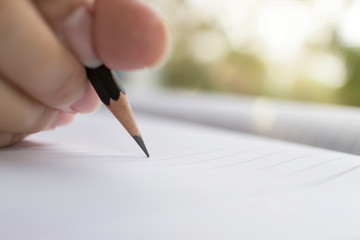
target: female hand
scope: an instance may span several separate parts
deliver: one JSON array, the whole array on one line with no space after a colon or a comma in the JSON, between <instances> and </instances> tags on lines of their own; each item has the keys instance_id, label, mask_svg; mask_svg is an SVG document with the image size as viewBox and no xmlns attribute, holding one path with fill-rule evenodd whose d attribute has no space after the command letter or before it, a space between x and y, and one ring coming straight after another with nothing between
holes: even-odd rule
<instances>
[{"instance_id":1,"label":"female hand","mask_svg":"<svg viewBox=\"0 0 360 240\"><path fill-rule=\"evenodd\" d=\"M99 104L99 100L86 77L84 66L94 67L102 63L113 69L122 70L130 70L157 65L166 56L168 47L168 36L166 27L161 17L151 8L144 3L137 0L47 0L0 0L0 147L8 146L19 141L29 134L53 128L69 123L76 113L86 113L95 110Z\"/></svg>"}]
</instances>

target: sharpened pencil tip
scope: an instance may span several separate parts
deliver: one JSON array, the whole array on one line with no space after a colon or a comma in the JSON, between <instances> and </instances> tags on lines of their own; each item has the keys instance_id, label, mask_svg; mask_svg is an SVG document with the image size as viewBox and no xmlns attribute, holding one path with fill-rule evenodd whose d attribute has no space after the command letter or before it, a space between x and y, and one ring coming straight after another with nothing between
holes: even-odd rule
<instances>
[{"instance_id":1,"label":"sharpened pencil tip","mask_svg":"<svg viewBox=\"0 0 360 240\"><path fill-rule=\"evenodd\" d=\"M148 152L144 142L142 138L143 137L137 136L133 136L133 138L137 143L146 155L148 157L150 156Z\"/></svg>"}]
</instances>

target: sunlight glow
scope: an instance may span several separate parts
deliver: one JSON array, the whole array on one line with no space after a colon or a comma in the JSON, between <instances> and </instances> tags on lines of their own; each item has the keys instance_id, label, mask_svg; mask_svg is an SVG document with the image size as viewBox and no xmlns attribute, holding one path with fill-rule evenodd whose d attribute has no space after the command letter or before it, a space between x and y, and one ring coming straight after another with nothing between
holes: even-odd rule
<instances>
[{"instance_id":1,"label":"sunlight glow","mask_svg":"<svg viewBox=\"0 0 360 240\"><path fill-rule=\"evenodd\" d=\"M258 20L256 26L256 35L261 42L263 52L273 58L285 58L294 57L300 50L305 41L310 34L312 29L312 24L308 7L308 4L300 1L266 1L258 8Z\"/></svg>"},{"instance_id":2,"label":"sunlight glow","mask_svg":"<svg viewBox=\"0 0 360 240\"><path fill-rule=\"evenodd\" d=\"M360 1L352 1L349 6L347 11L346 11L345 15L340 24L340 28L339 30L341 39L345 45L349 46L350 47L360 47L360 30L359 26L360 22Z\"/></svg>"},{"instance_id":3,"label":"sunlight glow","mask_svg":"<svg viewBox=\"0 0 360 240\"><path fill-rule=\"evenodd\" d=\"M360 48L360 1L326 0L315 0L309 1L299 0L187 0L181 5L185 10L182 16L190 27L194 21L198 24L188 38L190 51L195 60L203 64L220 63L230 51L238 52L240 56L251 56L263 66L265 84L265 88L285 96L292 93L297 85L301 80L307 86L323 87L327 89L339 89L347 82L347 67L344 57L333 49L335 36L339 37L344 46L355 48ZM169 4L169 0L147 0L151 1L163 1Z\"/></svg>"},{"instance_id":4,"label":"sunlight glow","mask_svg":"<svg viewBox=\"0 0 360 240\"><path fill-rule=\"evenodd\" d=\"M192 40L192 53L196 60L203 63L209 63L213 62L218 61L225 55L228 49L226 47L223 37L219 34L215 32L207 31L209 32L200 32L195 35Z\"/></svg>"},{"instance_id":5,"label":"sunlight glow","mask_svg":"<svg viewBox=\"0 0 360 240\"><path fill-rule=\"evenodd\" d=\"M343 59L335 54L325 53L321 53L323 54L318 54L309 56L303 60L305 60L304 64L303 73L308 77L313 80L323 84L328 87L336 89L341 87L345 84L346 78L346 68Z\"/></svg>"}]
</instances>

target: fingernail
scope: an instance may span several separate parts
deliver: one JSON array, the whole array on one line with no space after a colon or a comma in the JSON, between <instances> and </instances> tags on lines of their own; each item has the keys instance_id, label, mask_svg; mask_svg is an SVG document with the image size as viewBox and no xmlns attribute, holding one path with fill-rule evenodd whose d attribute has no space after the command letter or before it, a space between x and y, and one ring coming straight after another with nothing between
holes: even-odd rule
<instances>
[{"instance_id":1,"label":"fingernail","mask_svg":"<svg viewBox=\"0 0 360 240\"><path fill-rule=\"evenodd\" d=\"M71 110L74 112L83 113L88 113L93 112L99 108L100 104L100 100L92 86L89 83L86 91L84 95L81 99L71 106Z\"/></svg>"},{"instance_id":2,"label":"fingernail","mask_svg":"<svg viewBox=\"0 0 360 240\"><path fill-rule=\"evenodd\" d=\"M63 25L62 31L66 41L68 43L79 59L85 66L93 68L100 66L102 63L97 57L95 49L94 49L92 32L93 30L93 21L92 16L89 10L85 6L81 6L76 9L64 20Z\"/></svg>"}]
</instances>

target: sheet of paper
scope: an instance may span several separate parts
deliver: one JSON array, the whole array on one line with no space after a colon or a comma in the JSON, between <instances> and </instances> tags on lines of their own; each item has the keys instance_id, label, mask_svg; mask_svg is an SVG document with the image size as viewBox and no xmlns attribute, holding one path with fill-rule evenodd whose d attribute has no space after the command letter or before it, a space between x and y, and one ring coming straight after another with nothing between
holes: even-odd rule
<instances>
[{"instance_id":1,"label":"sheet of paper","mask_svg":"<svg viewBox=\"0 0 360 240\"><path fill-rule=\"evenodd\" d=\"M128 240L225 239L275 239L310 240L360 239L360 158L355 156L227 131L183 122L138 115L139 124L152 158L146 158L136 144L110 114L100 111L97 115L79 117L72 125L53 131L37 134L17 146L0 151L0 239L15 240L102 239L113 240L124 239Z\"/></svg>"}]
</instances>

